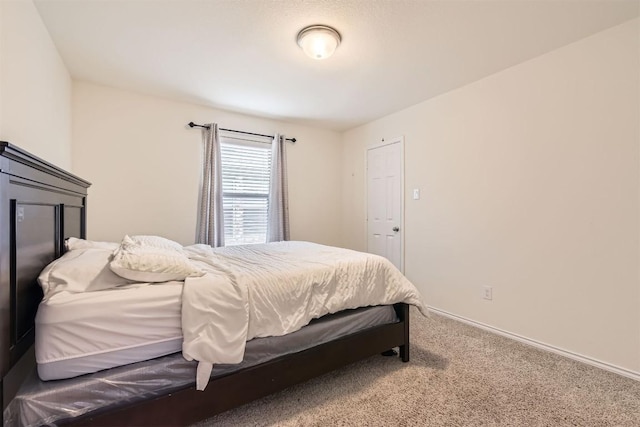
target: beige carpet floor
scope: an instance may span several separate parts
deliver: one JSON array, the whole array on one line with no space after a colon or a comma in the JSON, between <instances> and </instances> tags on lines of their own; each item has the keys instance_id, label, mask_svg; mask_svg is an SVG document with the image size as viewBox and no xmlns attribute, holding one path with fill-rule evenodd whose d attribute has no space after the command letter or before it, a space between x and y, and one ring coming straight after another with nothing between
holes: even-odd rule
<instances>
[{"instance_id":1,"label":"beige carpet floor","mask_svg":"<svg viewBox=\"0 0 640 427\"><path fill-rule=\"evenodd\" d=\"M567 359L438 315L426 319L412 309L411 342L411 362L402 364L399 359L376 356L199 423L197 427L212 426L640 426L640 382Z\"/></svg>"}]
</instances>

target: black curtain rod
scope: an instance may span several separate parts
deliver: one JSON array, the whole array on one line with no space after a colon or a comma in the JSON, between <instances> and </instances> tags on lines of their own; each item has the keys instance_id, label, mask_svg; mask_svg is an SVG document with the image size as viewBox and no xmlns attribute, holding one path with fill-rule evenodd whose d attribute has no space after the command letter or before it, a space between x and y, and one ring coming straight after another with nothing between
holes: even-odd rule
<instances>
[{"instance_id":1,"label":"black curtain rod","mask_svg":"<svg viewBox=\"0 0 640 427\"><path fill-rule=\"evenodd\" d=\"M270 138L274 138L274 136L268 135L249 132L230 129L220 128L218 129L222 131L232 132L250 135L265 137ZM193 122L189 122L188 125L192 128L194 127L209 128L209 126L196 124ZM291 141L293 143L297 142L296 138L286 138L287 141Z\"/></svg>"}]
</instances>

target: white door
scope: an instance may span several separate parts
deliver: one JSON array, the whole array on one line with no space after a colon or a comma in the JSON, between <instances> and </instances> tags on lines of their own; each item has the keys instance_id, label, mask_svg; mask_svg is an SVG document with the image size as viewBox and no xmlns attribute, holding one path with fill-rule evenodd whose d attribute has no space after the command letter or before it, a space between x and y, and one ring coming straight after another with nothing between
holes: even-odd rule
<instances>
[{"instance_id":1,"label":"white door","mask_svg":"<svg viewBox=\"0 0 640 427\"><path fill-rule=\"evenodd\" d=\"M369 148L367 152L367 218L368 252L387 257L399 270L403 272L403 245L402 240L403 232L402 228L403 208L403 155L402 138L396 138L387 144Z\"/></svg>"}]
</instances>

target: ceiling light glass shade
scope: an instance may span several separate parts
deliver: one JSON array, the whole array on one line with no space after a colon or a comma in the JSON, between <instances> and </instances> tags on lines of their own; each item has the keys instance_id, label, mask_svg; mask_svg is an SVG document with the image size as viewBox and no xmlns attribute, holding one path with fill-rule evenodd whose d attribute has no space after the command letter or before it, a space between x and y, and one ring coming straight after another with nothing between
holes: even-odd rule
<instances>
[{"instance_id":1,"label":"ceiling light glass shade","mask_svg":"<svg viewBox=\"0 0 640 427\"><path fill-rule=\"evenodd\" d=\"M308 56L314 59L324 59L331 56L341 42L341 36L336 30L330 27L321 25L314 25L302 29L298 34L297 39L297 43Z\"/></svg>"}]
</instances>

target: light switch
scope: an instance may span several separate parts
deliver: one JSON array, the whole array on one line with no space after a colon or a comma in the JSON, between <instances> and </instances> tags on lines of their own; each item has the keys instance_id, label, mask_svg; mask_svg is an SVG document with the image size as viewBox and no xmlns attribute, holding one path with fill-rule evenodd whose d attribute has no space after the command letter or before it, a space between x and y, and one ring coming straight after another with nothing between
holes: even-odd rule
<instances>
[{"instance_id":1,"label":"light switch","mask_svg":"<svg viewBox=\"0 0 640 427\"><path fill-rule=\"evenodd\" d=\"M415 200L419 200L420 198L420 190L418 189L413 189L413 199Z\"/></svg>"}]
</instances>

